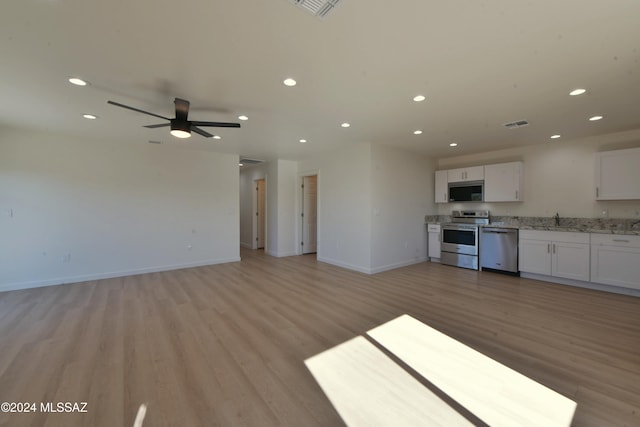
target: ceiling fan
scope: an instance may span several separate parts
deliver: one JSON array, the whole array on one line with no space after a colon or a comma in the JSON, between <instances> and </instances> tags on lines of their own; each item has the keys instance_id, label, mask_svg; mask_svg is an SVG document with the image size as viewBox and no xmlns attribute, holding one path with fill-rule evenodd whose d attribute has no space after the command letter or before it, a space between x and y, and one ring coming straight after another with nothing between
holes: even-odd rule
<instances>
[{"instance_id":1,"label":"ceiling fan","mask_svg":"<svg viewBox=\"0 0 640 427\"><path fill-rule=\"evenodd\" d=\"M175 98L174 102L175 106L175 117L173 119L139 109L109 100L108 103L117 106L145 114L160 118L169 121L169 123L156 124L143 126L147 128L155 128L171 126L171 134L179 138L186 138L190 137L192 131L207 138L213 137L213 135L199 128L199 126L206 127L223 127L240 128L240 123L198 121L189 121L188 117L190 101L179 98Z\"/></svg>"}]
</instances>

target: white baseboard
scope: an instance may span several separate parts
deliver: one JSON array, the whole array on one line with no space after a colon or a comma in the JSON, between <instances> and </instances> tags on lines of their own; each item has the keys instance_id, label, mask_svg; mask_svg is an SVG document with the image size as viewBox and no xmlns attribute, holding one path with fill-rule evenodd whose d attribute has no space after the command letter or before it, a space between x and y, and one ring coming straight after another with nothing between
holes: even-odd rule
<instances>
[{"instance_id":1,"label":"white baseboard","mask_svg":"<svg viewBox=\"0 0 640 427\"><path fill-rule=\"evenodd\" d=\"M357 266L352 264L342 262L334 259L317 256L317 261L323 262L329 264L355 271L367 274L371 274L370 269L366 267Z\"/></svg>"},{"instance_id":2,"label":"white baseboard","mask_svg":"<svg viewBox=\"0 0 640 427\"><path fill-rule=\"evenodd\" d=\"M414 258L410 260L403 261L390 264L384 266L376 267L372 269L370 274L375 274L386 271L404 267L424 262L425 262L429 259L426 257L420 257L418 258Z\"/></svg>"},{"instance_id":3,"label":"white baseboard","mask_svg":"<svg viewBox=\"0 0 640 427\"><path fill-rule=\"evenodd\" d=\"M415 264L427 261L426 257L415 258L410 260L403 261L373 268L368 267L364 267L342 262L338 260L318 256L316 260L323 262L370 275L380 273L386 271L404 267Z\"/></svg>"},{"instance_id":4,"label":"white baseboard","mask_svg":"<svg viewBox=\"0 0 640 427\"><path fill-rule=\"evenodd\" d=\"M240 261L240 257L234 257L232 258L204 260L189 263L159 266L147 267L136 269L97 273L93 274L62 277L42 280L23 282L0 284L0 292L26 289L66 284L113 278L134 275L174 270L212 265Z\"/></svg>"},{"instance_id":5,"label":"white baseboard","mask_svg":"<svg viewBox=\"0 0 640 427\"><path fill-rule=\"evenodd\" d=\"M560 284L585 288L590 289L633 296L640 297L640 290L615 286L583 281L556 277L532 273L520 272L520 277Z\"/></svg>"},{"instance_id":6,"label":"white baseboard","mask_svg":"<svg viewBox=\"0 0 640 427\"><path fill-rule=\"evenodd\" d=\"M295 251L279 252L270 251L266 249L265 250L265 254L276 257L284 257L293 256L297 255Z\"/></svg>"}]
</instances>

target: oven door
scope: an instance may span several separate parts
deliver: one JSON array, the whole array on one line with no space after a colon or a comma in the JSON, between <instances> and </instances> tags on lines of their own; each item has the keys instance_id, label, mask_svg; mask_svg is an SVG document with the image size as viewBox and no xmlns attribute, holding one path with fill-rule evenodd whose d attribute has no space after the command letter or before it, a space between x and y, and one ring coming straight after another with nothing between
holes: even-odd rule
<instances>
[{"instance_id":1,"label":"oven door","mask_svg":"<svg viewBox=\"0 0 640 427\"><path fill-rule=\"evenodd\" d=\"M446 224L442 226L442 241L441 250L444 252L472 255L478 255L478 225L456 224Z\"/></svg>"}]
</instances>

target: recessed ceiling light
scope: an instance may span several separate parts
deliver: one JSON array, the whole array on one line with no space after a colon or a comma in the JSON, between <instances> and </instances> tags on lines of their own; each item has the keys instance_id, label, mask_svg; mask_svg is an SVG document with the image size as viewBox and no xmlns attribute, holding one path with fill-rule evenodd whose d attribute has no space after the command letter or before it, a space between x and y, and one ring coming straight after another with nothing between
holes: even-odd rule
<instances>
[{"instance_id":1,"label":"recessed ceiling light","mask_svg":"<svg viewBox=\"0 0 640 427\"><path fill-rule=\"evenodd\" d=\"M245 121L248 120L248 116L244 115L242 115L238 116L238 119L241 120Z\"/></svg>"},{"instance_id":2,"label":"recessed ceiling light","mask_svg":"<svg viewBox=\"0 0 640 427\"><path fill-rule=\"evenodd\" d=\"M341 124L341 127L346 128L350 127L350 124L346 122L345 122Z\"/></svg>"},{"instance_id":3,"label":"recessed ceiling light","mask_svg":"<svg viewBox=\"0 0 640 427\"><path fill-rule=\"evenodd\" d=\"M96 115L90 114L83 114L83 117L87 119L94 120L98 118Z\"/></svg>"},{"instance_id":4,"label":"recessed ceiling light","mask_svg":"<svg viewBox=\"0 0 640 427\"><path fill-rule=\"evenodd\" d=\"M451 147L456 147L458 144L454 142L453 142L448 145Z\"/></svg>"},{"instance_id":5,"label":"recessed ceiling light","mask_svg":"<svg viewBox=\"0 0 640 427\"><path fill-rule=\"evenodd\" d=\"M305 143L308 141L305 139L300 139L299 142L301 143Z\"/></svg>"},{"instance_id":6,"label":"recessed ceiling light","mask_svg":"<svg viewBox=\"0 0 640 427\"><path fill-rule=\"evenodd\" d=\"M413 100L416 102L421 102L425 100L427 98L423 95L418 95L413 98Z\"/></svg>"},{"instance_id":7,"label":"recessed ceiling light","mask_svg":"<svg viewBox=\"0 0 640 427\"><path fill-rule=\"evenodd\" d=\"M286 86L290 86L291 87L296 85L298 83L292 78L288 78L283 81L283 82Z\"/></svg>"},{"instance_id":8,"label":"recessed ceiling light","mask_svg":"<svg viewBox=\"0 0 640 427\"><path fill-rule=\"evenodd\" d=\"M579 88L572 90L569 94L569 95L574 96L580 95L585 93L586 91L586 89Z\"/></svg>"},{"instance_id":9,"label":"recessed ceiling light","mask_svg":"<svg viewBox=\"0 0 640 427\"><path fill-rule=\"evenodd\" d=\"M85 81L79 78L73 77L74 78L69 78L68 81L73 84L79 86L86 86L88 83Z\"/></svg>"},{"instance_id":10,"label":"recessed ceiling light","mask_svg":"<svg viewBox=\"0 0 640 427\"><path fill-rule=\"evenodd\" d=\"M214 134L213 139L220 140L221 138L222 137L218 135L215 135Z\"/></svg>"},{"instance_id":11,"label":"recessed ceiling light","mask_svg":"<svg viewBox=\"0 0 640 427\"><path fill-rule=\"evenodd\" d=\"M603 116L599 115L595 115L597 116L593 116L588 119L591 121L597 121L603 119Z\"/></svg>"},{"instance_id":12,"label":"recessed ceiling light","mask_svg":"<svg viewBox=\"0 0 640 427\"><path fill-rule=\"evenodd\" d=\"M559 134L555 134L549 137L552 139L557 139L561 137L561 135Z\"/></svg>"},{"instance_id":13,"label":"recessed ceiling light","mask_svg":"<svg viewBox=\"0 0 640 427\"><path fill-rule=\"evenodd\" d=\"M419 135L423 133L423 131L421 130L416 130L413 132L415 135Z\"/></svg>"}]
</instances>

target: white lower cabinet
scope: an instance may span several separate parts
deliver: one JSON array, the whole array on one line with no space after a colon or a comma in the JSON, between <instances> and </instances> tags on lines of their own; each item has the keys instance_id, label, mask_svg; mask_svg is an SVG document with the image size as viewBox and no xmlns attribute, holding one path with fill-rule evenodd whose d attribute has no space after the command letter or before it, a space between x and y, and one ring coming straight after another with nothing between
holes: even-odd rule
<instances>
[{"instance_id":1,"label":"white lower cabinet","mask_svg":"<svg viewBox=\"0 0 640 427\"><path fill-rule=\"evenodd\" d=\"M519 247L519 271L576 280L589 281L590 275L590 237L588 233L545 231L547 230L520 230Z\"/></svg>"},{"instance_id":2,"label":"white lower cabinet","mask_svg":"<svg viewBox=\"0 0 640 427\"><path fill-rule=\"evenodd\" d=\"M591 234L591 282L612 285L636 289L640 289L640 236L630 235Z\"/></svg>"},{"instance_id":3,"label":"white lower cabinet","mask_svg":"<svg viewBox=\"0 0 640 427\"><path fill-rule=\"evenodd\" d=\"M439 259L441 256L441 224L427 224L428 238L428 256L432 259Z\"/></svg>"}]
</instances>

